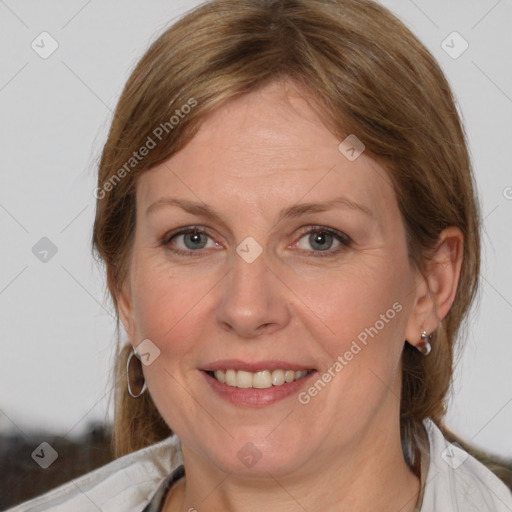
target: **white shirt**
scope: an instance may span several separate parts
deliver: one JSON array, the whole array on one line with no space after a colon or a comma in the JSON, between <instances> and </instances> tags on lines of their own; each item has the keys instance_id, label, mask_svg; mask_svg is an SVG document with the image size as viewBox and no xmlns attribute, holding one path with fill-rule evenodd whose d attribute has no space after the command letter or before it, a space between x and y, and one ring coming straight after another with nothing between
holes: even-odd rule
<instances>
[{"instance_id":1,"label":"white shirt","mask_svg":"<svg viewBox=\"0 0 512 512\"><path fill-rule=\"evenodd\" d=\"M179 439L174 435L158 443L123 457L67 483L43 495L15 507L6 512L142 512L151 499L172 471L183 463ZM458 446L450 444L431 420L425 420L424 424L429 437L430 456L427 474L422 476L424 491L422 504L419 512L512 512L512 492L491 471Z\"/></svg>"}]
</instances>

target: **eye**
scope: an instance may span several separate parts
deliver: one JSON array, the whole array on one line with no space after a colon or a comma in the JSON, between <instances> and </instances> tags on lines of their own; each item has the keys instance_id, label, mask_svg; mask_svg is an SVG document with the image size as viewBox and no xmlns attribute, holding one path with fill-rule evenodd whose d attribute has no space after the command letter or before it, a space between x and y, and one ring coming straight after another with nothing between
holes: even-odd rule
<instances>
[{"instance_id":1,"label":"eye","mask_svg":"<svg viewBox=\"0 0 512 512\"><path fill-rule=\"evenodd\" d=\"M307 227L307 231L303 231L299 240L294 244L302 251L311 253L306 256L322 257L335 255L349 247L352 241L347 235L331 228L319 226ZM167 234L161 239L161 244L176 254L184 256L201 256L204 249L219 248L223 247L212 239L212 238L204 228L193 226L189 226ZM310 246L314 250L309 250Z\"/></svg>"},{"instance_id":2,"label":"eye","mask_svg":"<svg viewBox=\"0 0 512 512\"><path fill-rule=\"evenodd\" d=\"M194 252L199 253L204 249L219 247L219 244L213 241L205 229L198 227L187 227L165 235L162 241L162 244L177 254L189 256ZM208 243L208 239L210 239L210 243Z\"/></svg>"},{"instance_id":3,"label":"eye","mask_svg":"<svg viewBox=\"0 0 512 512\"><path fill-rule=\"evenodd\" d=\"M302 250L303 250L317 254L311 254L310 256L329 256L340 252L350 246L351 240L348 236L336 230L319 226L308 229L298 241L297 246ZM313 251L309 251L308 246L313 248ZM324 254L318 254L319 253L326 253Z\"/></svg>"}]
</instances>

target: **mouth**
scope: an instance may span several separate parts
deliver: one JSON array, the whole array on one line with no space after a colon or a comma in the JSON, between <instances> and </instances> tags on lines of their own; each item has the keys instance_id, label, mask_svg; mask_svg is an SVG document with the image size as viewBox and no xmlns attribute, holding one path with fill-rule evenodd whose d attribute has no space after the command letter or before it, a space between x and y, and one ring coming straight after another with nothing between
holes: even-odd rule
<instances>
[{"instance_id":1,"label":"mouth","mask_svg":"<svg viewBox=\"0 0 512 512\"><path fill-rule=\"evenodd\" d=\"M262 360L232 359L225 359L215 361L198 368L203 375L206 383L218 397L239 407L263 407L268 406L290 397L296 396L315 376L318 372L309 364L273 359Z\"/></svg>"},{"instance_id":2,"label":"mouth","mask_svg":"<svg viewBox=\"0 0 512 512\"><path fill-rule=\"evenodd\" d=\"M307 370L303 369L292 370L288 369L268 369L252 372L244 370L228 368L229 369L208 370L204 370L208 375L220 383L234 388L251 389L265 389L282 386L299 380L304 378L316 370L312 369Z\"/></svg>"}]
</instances>

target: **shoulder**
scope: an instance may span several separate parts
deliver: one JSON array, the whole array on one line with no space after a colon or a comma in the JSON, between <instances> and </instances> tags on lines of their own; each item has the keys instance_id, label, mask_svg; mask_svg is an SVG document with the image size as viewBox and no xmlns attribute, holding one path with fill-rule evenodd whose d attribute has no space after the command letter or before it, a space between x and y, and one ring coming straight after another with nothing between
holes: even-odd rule
<instances>
[{"instance_id":1,"label":"shoulder","mask_svg":"<svg viewBox=\"0 0 512 512\"><path fill-rule=\"evenodd\" d=\"M505 484L480 462L457 445L447 442L439 428L430 420L425 420L424 424L428 434L430 449L430 458L421 512L455 512L462 510L466 512L510 512L512 508L512 494Z\"/></svg>"},{"instance_id":2,"label":"shoulder","mask_svg":"<svg viewBox=\"0 0 512 512\"><path fill-rule=\"evenodd\" d=\"M174 435L158 443L123 457L67 483L43 495L10 509L6 512L42 512L46 511L59 512L84 512L101 510L104 512L126 510L142 510L157 490L162 481L177 467L182 463L182 456L178 437Z\"/></svg>"}]
</instances>

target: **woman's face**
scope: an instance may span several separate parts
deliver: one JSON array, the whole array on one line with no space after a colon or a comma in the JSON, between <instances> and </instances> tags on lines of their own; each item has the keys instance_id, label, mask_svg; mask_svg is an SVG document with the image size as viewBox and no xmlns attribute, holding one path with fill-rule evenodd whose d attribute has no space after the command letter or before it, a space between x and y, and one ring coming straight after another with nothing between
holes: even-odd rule
<instances>
[{"instance_id":1,"label":"woman's face","mask_svg":"<svg viewBox=\"0 0 512 512\"><path fill-rule=\"evenodd\" d=\"M163 164L141 175L137 185L137 221L129 275L120 301L121 317L134 347L145 341L144 372L148 389L164 419L181 440L185 456L195 457L226 472L285 475L338 463L352 453L366 454L385 443L399 441L400 356L408 331L416 333L411 323L416 302L418 276L408 261L405 233L394 192L384 169L363 152L359 157L326 129L299 90L291 85L274 83L230 103L209 116L189 144Z\"/></svg>"}]
</instances>

